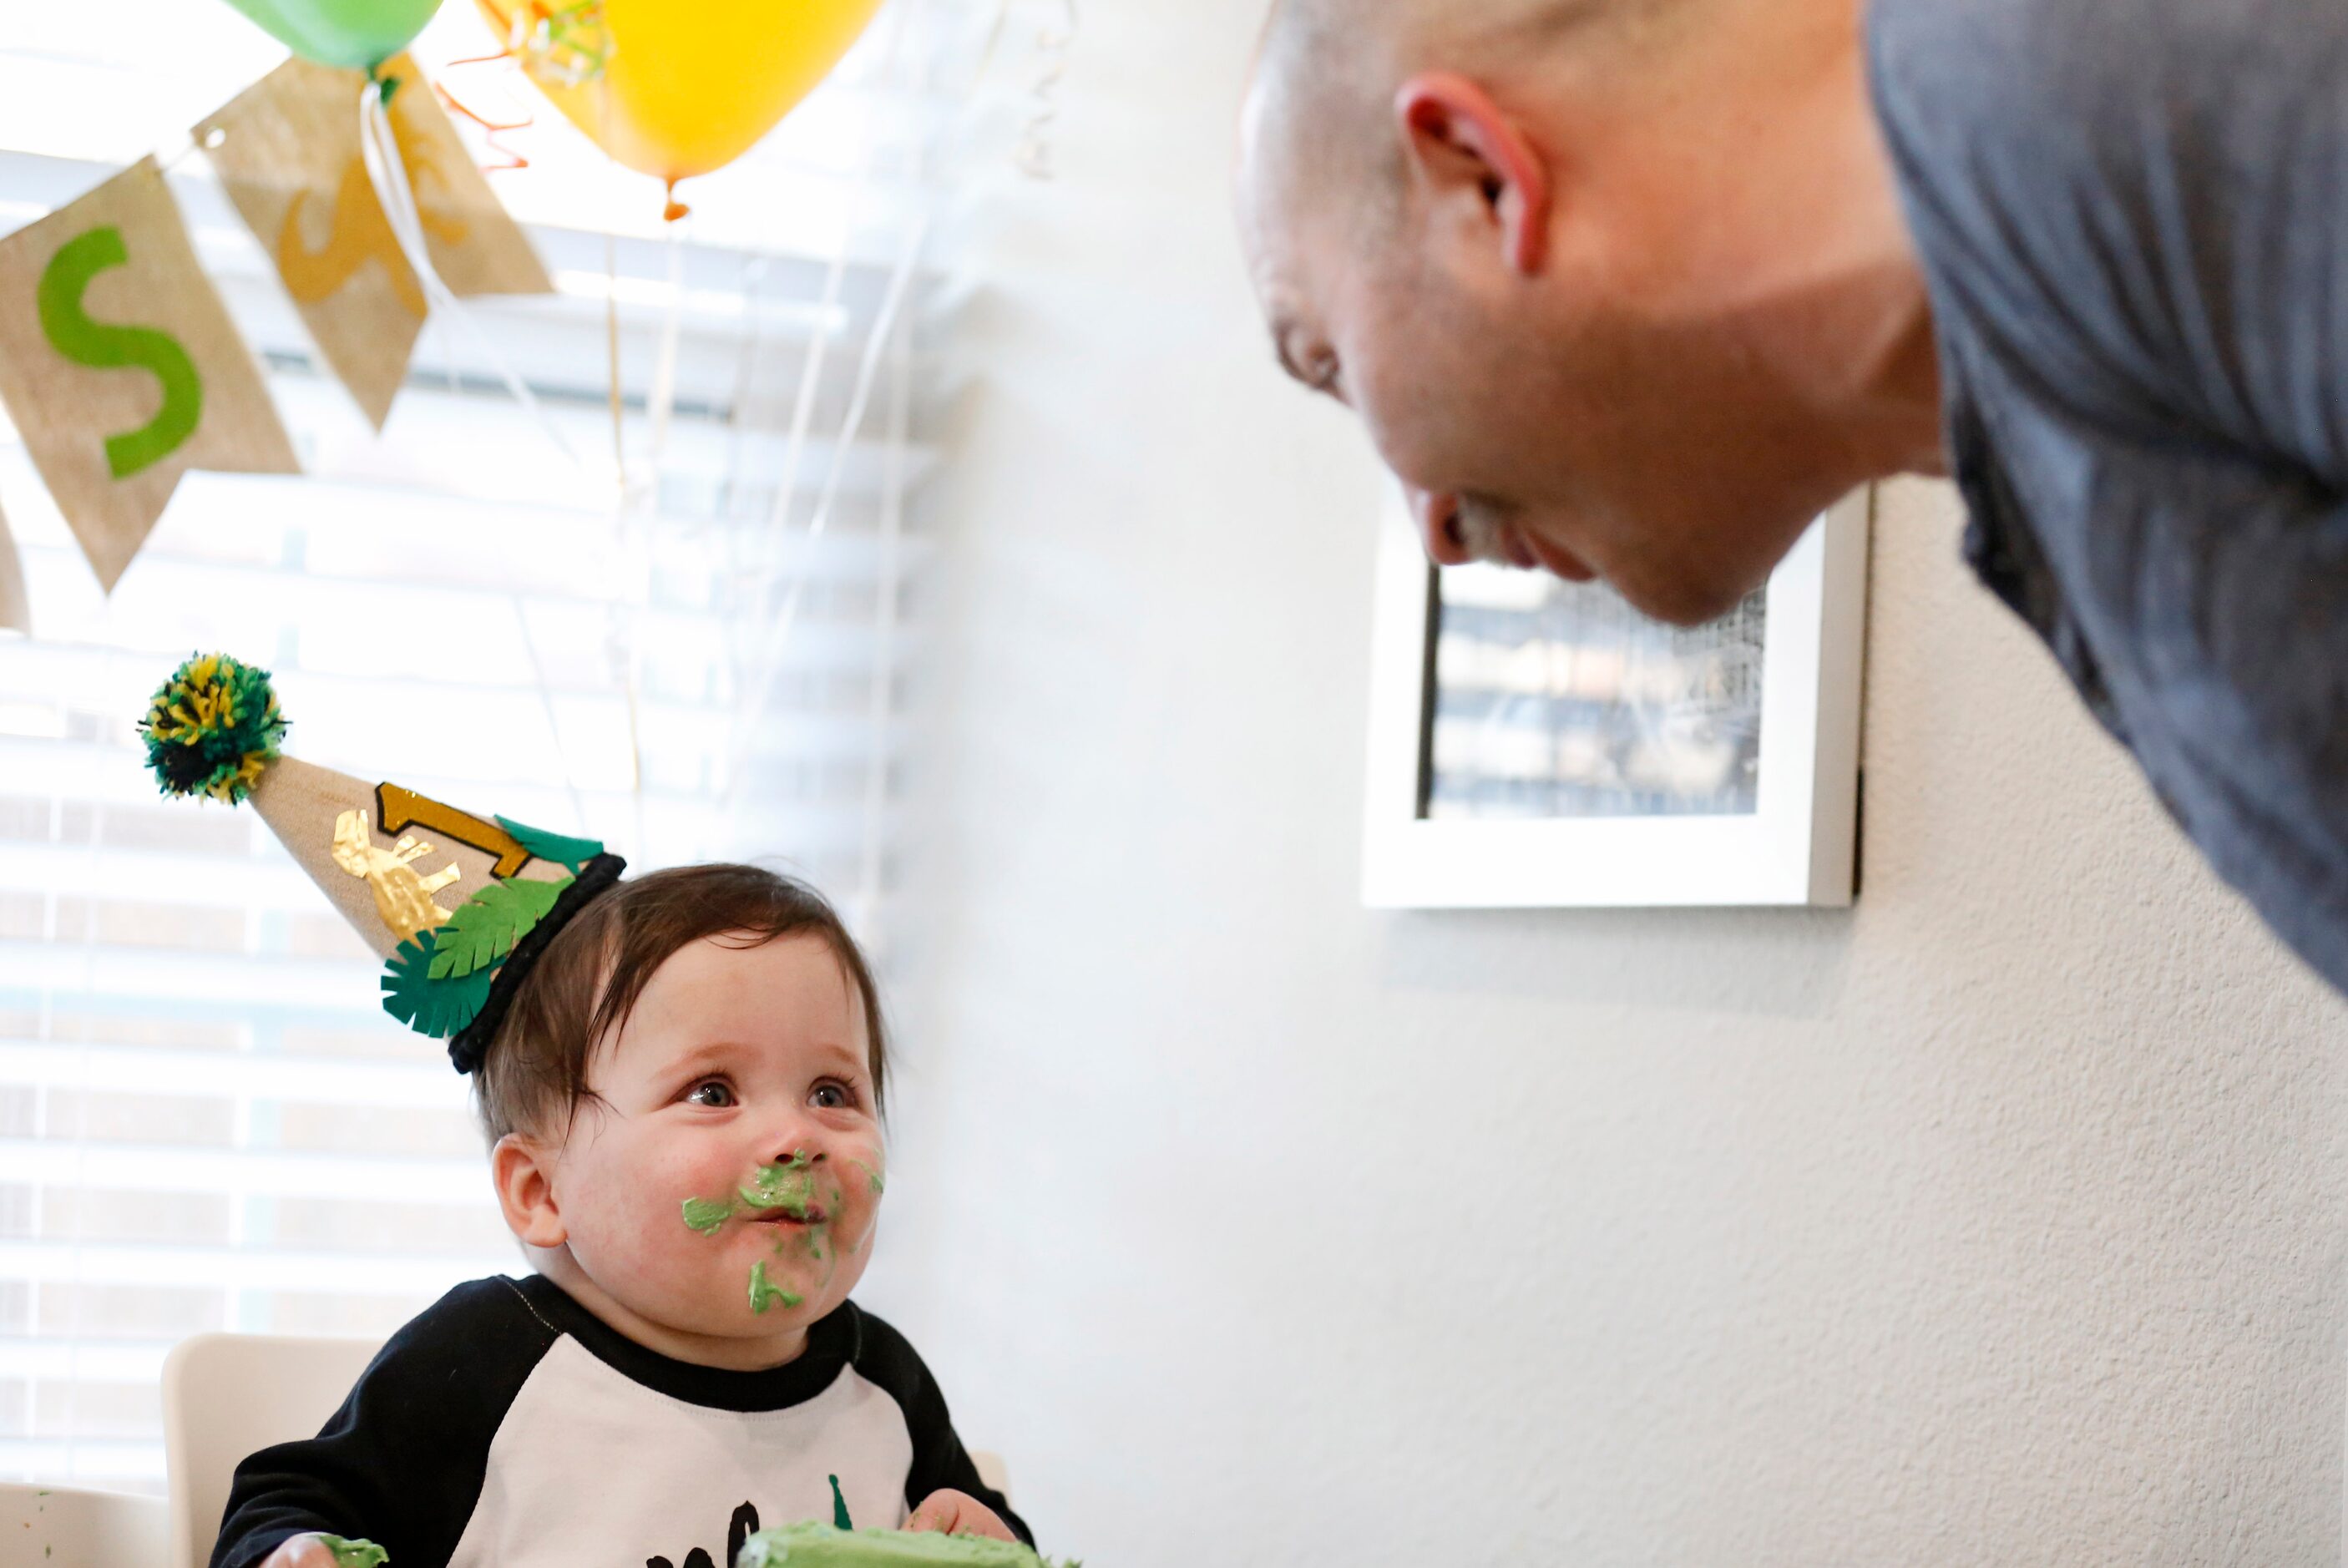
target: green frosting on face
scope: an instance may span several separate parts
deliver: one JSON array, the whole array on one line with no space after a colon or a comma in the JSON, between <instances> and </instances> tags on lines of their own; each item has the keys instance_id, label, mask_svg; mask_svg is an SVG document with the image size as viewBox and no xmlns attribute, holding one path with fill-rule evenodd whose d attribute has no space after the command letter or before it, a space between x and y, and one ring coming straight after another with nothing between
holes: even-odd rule
<instances>
[{"instance_id":1,"label":"green frosting on face","mask_svg":"<svg viewBox=\"0 0 2348 1568\"><path fill-rule=\"evenodd\" d=\"M800 1295L774 1284L767 1279L766 1261L761 1260L754 1264L749 1276L748 1297L753 1313L762 1314L778 1301L787 1310L802 1305L805 1298Z\"/></svg>"},{"instance_id":2,"label":"green frosting on face","mask_svg":"<svg viewBox=\"0 0 2348 1568\"><path fill-rule=\"evenodd\" d=\"M1022 1544L964 1535L876 1530L851 1532L811 1521L760 1532L747 1539L736 1559L736 1568L1047 1568L1033 1550Z\"/></svg>"},{"instance_id":3,"label":"green frosting on face","mask_svg":"<svg viewBox=\"0 0 2348 1568\"><path fill-rule=\"evenodd\" d=\"M321 1534L318 1538L334 1556L337 1568L378 1568L388 1562L388 1555L385 1549L369 1541L346 1539L332 1535Z\"/></svg>"},{"instance_id":4,"label":"green frosting on face","mask_svg":"<svg viewBox=\"0 0 2348 1568\"><path fill-rule=\"evenodd\" d=\"M714 1235L733 1213L732 1200L712 1200L696 1197L689 1197L682 1201L683 1221L688 1228L704 1235Z\"/></svg>"},{"instance_id":5,"label":"green frosting on face","mask_svg":"<svg viewBox=\"0 0 2348 1568\"><path fill-rule=\"evenodd\" d=\"M860 1160L851 1160L850 1162L865 1172L869 1180L872 1193L877 1196L881 1194L885 1189L885 1181L881 1173Z\"/></svg>"},{"instance_id":6,"label":"green frosting on face","mask_svg":"<svg viewBox=\"0 0 2348 1568\"><path fill-rule=\"evenodd\" d=\"M804 1150L795 1151L788 1161L761 1166L751 1182L737 1190L738 1202L746 1208L757 1211L778 1211L803 1220L815 1197L815 1175L809 1157Z\"/></svg>"}]
</instances>

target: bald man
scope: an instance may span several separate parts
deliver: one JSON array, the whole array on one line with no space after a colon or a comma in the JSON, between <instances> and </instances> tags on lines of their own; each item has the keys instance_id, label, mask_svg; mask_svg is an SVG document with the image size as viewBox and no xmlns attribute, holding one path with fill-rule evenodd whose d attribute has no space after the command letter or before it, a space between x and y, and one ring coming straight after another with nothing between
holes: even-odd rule
<instances>
[{"instance_id":1,"label":"bald man","mask_svg":"<svg viewBox=\"0 0 2348 1568\"><path fill-rule=\"evenodd\" d=\"M1352 406L1406 489L1434 561L1489 560L1609 582L1649 614L1687 624L1719 615L1761 582L1818 511L1858 483L1901 472L1954 475L1972 513L1965 553L1988 587L2028 621L2213 863L2333 985L2348 991L2348 0L1282 0L1269 21L1242 121L1240 222L1280 360L1296 378Z\"/></svg>"}]
</instances>

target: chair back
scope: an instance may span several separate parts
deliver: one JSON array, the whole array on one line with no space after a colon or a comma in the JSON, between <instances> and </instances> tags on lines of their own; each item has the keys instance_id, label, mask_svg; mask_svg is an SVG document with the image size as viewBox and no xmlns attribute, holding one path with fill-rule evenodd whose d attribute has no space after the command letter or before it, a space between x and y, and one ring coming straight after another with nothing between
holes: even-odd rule
<instances>
[{"instance_id":1,"label":"chair back","mask_svg":"<svg viewBox=\"0 0 2348 1568\"><path fill-rule=\"evenodd\" d=\"M163 1498L32 1482L0 1482L0 1568L166 1568L166 1509Z\"/></svg>"},{"instance_id":2,"label":"chair back","mask_svg":"<svg viewBox=\"0 0 2348 1568\"><path fill-rule=\"evenodd\" d=\"M379 1340L205 1333L182 1341L167 1356L162 1373L162 1397L169 1487L169 1568L204 1568L218 1534L236 1465L258 1449L317 1434L381 1346Z\"/></svg>"}]
</instances>

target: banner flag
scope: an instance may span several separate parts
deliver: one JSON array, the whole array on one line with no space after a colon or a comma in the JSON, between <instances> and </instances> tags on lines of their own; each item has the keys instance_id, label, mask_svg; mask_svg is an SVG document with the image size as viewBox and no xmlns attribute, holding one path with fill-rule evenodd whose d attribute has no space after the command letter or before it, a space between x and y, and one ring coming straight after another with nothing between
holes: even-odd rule
<instances>
[{"instance_id":1,"label":"banner flag","mask_svg":"<svg viewBox=\"0 0 2348 1568\"><path fill-rule=\"evenodd\" d=\"M375 426L382 428L427 315L427 294L404 254L367 172L362 150L359 104L366 73L330 68L294 57L193 128L227 193L271 259L324 358ZM386 63L387 110L435 269L456 294L550 293L553 286L523 232L501 206L420 72L404 54Z\"/></svg>"},{"instance_id":2,"label":"banner flag","mask_svg":"<svg viewBox=\"0 0 2348 1568\"><path fill-rule=\"evenodd\" d=\"M30 635L32 628L20 553L8 526L5 513L0 513L0 628Z\"/></svg>"},{"instance_id":3,"label":"banner flag","mask_svg":"<svg viewBox=\"0 0 2348 1568\"><path fill-rule=\"evenodd\" d=\"M191 469L291 473L299 468L258 368L198 258L155 159L149 156L64 208L0 240L0 394L40 474L105 588L110 592L146 540L184 472Z\"/></svg>"}]
</instances>

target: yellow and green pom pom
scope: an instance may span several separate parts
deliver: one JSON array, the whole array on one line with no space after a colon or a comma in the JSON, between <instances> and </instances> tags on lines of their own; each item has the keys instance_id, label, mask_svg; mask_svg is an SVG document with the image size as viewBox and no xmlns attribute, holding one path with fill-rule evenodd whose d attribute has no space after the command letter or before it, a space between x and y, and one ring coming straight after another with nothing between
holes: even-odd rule
<instances>
[{"instance_id":1,"label":"yellow and green pom pom","mask_svg":"<svg viewBox=\"0 0 2348 1568\"><path fill-rule=\"evenodd\" d=\"M145 741L148 764L166 794L202 795L232 804L243 801L267 765L276 758L287 726L265 671L221 654L191 656L156 693L139 727Z\"/></svg>"}]
</instances>

